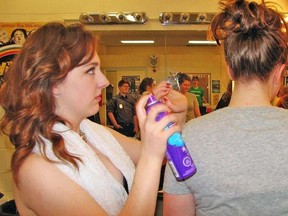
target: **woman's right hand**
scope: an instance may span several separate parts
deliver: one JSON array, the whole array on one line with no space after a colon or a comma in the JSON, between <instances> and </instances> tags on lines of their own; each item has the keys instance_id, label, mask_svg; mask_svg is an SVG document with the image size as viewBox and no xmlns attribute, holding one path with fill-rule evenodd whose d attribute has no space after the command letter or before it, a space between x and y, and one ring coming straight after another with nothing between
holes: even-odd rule
<instances>
[{"instance_id":1,"label":"woman's right hand","mask_svg":"<svg viewBox=\"0 0 288 216\"><path fill-rule=\"evenodd\" d=\"M148 99L150 95L146 95L141 97L141 98L137 104L136 109L140 128L141 134L142 149L142 153L147 153L151 156L154 156L162 160L164 157L166 151L168 138L174 133L180 131L180 127L178 123L178 120L176 116L172 114L170 114L170 110L168 106L164 104L158 104L154 106L150 109L149 113L147 114L145 109ZM169 113L159 121L156 121L156 117L160 112L164 112ZM171 122L175 123L172 127L167 128L165 127Z\"/></svg>"},{"instance_id":2,"label":"woman's right hand","mask_svg":"<svg viewBox=\"0 0 288 216\"><path fill-rule=\"evenodd\" d=\"M162 101L163 98L167 96L168 96L169 93L171 89L171 84L165 81L162 81L154 88L153 93L156 99Z\"/></svg>"}]
</instances>

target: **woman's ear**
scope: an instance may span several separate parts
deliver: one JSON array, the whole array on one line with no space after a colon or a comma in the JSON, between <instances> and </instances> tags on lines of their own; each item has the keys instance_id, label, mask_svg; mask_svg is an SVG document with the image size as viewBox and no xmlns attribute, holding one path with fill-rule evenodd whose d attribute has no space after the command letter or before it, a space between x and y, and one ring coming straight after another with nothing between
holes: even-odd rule
<instances>
[{"instance_id":1,"label":"woman's ear","mask_svg":"<svg viewBox=\"0 0 288 216\"><path fill-rule=\"evenodd\" d=\"M54 96L60 95L60 91L58 87L59 86L55 86L52 88L52 92Z\"/></svg>"},{"instance_id":2,"label":"woman's ear","mask_svg":"<svg viewBox=\"0 0 288 216\"><path fill-rule=\"evenodd\" d=\"M273 82L275 84L282 84L283 80L283 76L285 72L286 65L284 64L281 65L275 69L274 73Z\"/></svg>"}]
</instances>

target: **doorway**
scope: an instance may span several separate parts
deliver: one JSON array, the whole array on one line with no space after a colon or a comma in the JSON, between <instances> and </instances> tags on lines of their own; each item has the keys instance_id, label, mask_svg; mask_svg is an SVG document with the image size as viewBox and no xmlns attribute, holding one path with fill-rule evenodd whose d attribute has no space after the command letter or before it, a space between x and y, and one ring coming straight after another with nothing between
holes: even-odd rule
<instances>
[{"instance_id":1,"label":"doorway","mask_svg":"<svg viewBox=\"0 0 288 216\"><path fill-rule=\"evenodd\" d=\"M110 85L103 92L103 101L102 106L100 110L100 117L103 123L108 124L110 123L107 121L106 108L108 100L119 93L118 86L118 82L122 79L128 80L130 83L131 81L130 86L132 83L132 88L130 88L131 93L133 94L137 94L139 85L142 80L146 77L147 73L147 68L103 68L102 70L105 74L110 83Z\"/></svg>"},{"instance_id":2,"label":"doorway","mask_svg":"<svg viewBox=\"0 0 288 216\"><path fill-rule=\"evenodd\" d=\"M204 106L206 105L210 105L211 103L211 83L210 85L211 77L210 79L211 75L208 73L187 73L191 78L191 80L193 76L198 76L199 80L199 86L203 88L204 90L204 96L208 104L203 104Z\"/></svg>"}]
</instances>

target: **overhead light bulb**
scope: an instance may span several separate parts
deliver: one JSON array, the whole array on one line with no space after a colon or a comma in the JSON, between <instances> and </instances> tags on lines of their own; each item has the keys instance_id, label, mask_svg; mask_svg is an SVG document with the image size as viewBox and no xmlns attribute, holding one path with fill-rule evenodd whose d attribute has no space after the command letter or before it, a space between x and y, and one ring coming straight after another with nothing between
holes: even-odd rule
<instances>
[{"instance_id":1,"label":"overhead light bulb","mask_svg":"<svg viewBox=\"0 0 288 216\"><path fill-rule=\"evenodd\" d=\"M99 19L104 22L107 23L111 22L111 17L108 15L104 13L103 13L99 15Z\"/></svg>"},{"instance_id":2,"label":"overhead light bulb","mask_svg":"<svg viewBox=\"0 0 288 216\"><path fill-rule=\"evenodd\" d=\"M181 13L180 18L180 22L185 23L187 23L188 22L190 18L190 14L188 13Z\"/></svg>"},{"instance_id":3,"label":"overhead light bulb","mask_svg":"<svg viewBox=\"0 0 288 216\"><path fill-rule=\"evenodd\" d=\"M152 40L121 40L121 43L126 44L152 44L155 42Z\"/></svg>"},{"instance_id":4,"label":"overhead light bulb","mask_svg":"<svg viewBox=\"0 0 288 216\"><path fill-rule=\"evenodd\" d=\"M192 40L188 42L188 44L193 45L217 45L216 41L211 41L197 40Z\"/></svg>"},{"instance_id":5,"label":"overhead light bulb","mask_svg":"<svg viewBox=\"0 0 288 216\"><path fill-rule=\"evenodd\" d=\"M117 17L120 22L125 22L126 20L126 18L124 14L123 13L119 13L118 15L117 13Z\"/></svg>"}]
</instances>

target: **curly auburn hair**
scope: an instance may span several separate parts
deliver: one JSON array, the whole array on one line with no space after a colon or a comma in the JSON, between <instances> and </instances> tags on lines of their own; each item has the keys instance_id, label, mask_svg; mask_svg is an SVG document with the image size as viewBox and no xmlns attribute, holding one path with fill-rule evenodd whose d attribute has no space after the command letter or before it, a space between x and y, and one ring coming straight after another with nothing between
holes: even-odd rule
<instances>
[{"instance_id":1,"label":"curly auburn hair","mask_svg":"<svg viewBox=\"0 0 288 216\"><path fill-rule=\"evenodd\" d=\"M65 147L63 138L58 134L52 131L53 125L58 121L69 125L68 121L55 114L55 99L52 92L54 86L62 82L71 70L88 62L92 59L96 49L96 39L91 32L85 30L81 24L66 25L52 22L42 26L28 37L21 51L16 57L5 75L3 84L0 90L0 105L4 108L5 114L1 121L0 126L1 132L8 135L12 143L16 148L12 158L11 165L15 182L18 182L18 174L19 168L23 162L31 153L35 145L40 145L41 152L44 157L50 161L45 154L44 138L50 140L53 145L53 150L55 154L62 162L72 164L78 169L77 160L82 161L77 157L69 154Z\"/></svg>"},{"instance_id":2,"label":"curly auburn hair","mask_svg":"<svg viewBox=\"0 0 288 216\"><path fill-rule=\"evenodd\" d=\"M264 82L269 76L271 72L277 64L283 64L287 61L288 47L288 32L287 25L282 14L276 11L274 6L272 3L262 0L260 4L258 4L254 1L250 2L246 0L220 0L219 4L222 11L214 17L210 26L210 35L220 46L223 42L226 62L232 71L235 80L242 79L249 82L252 77Z\"/></svg>"}]
</instances>

